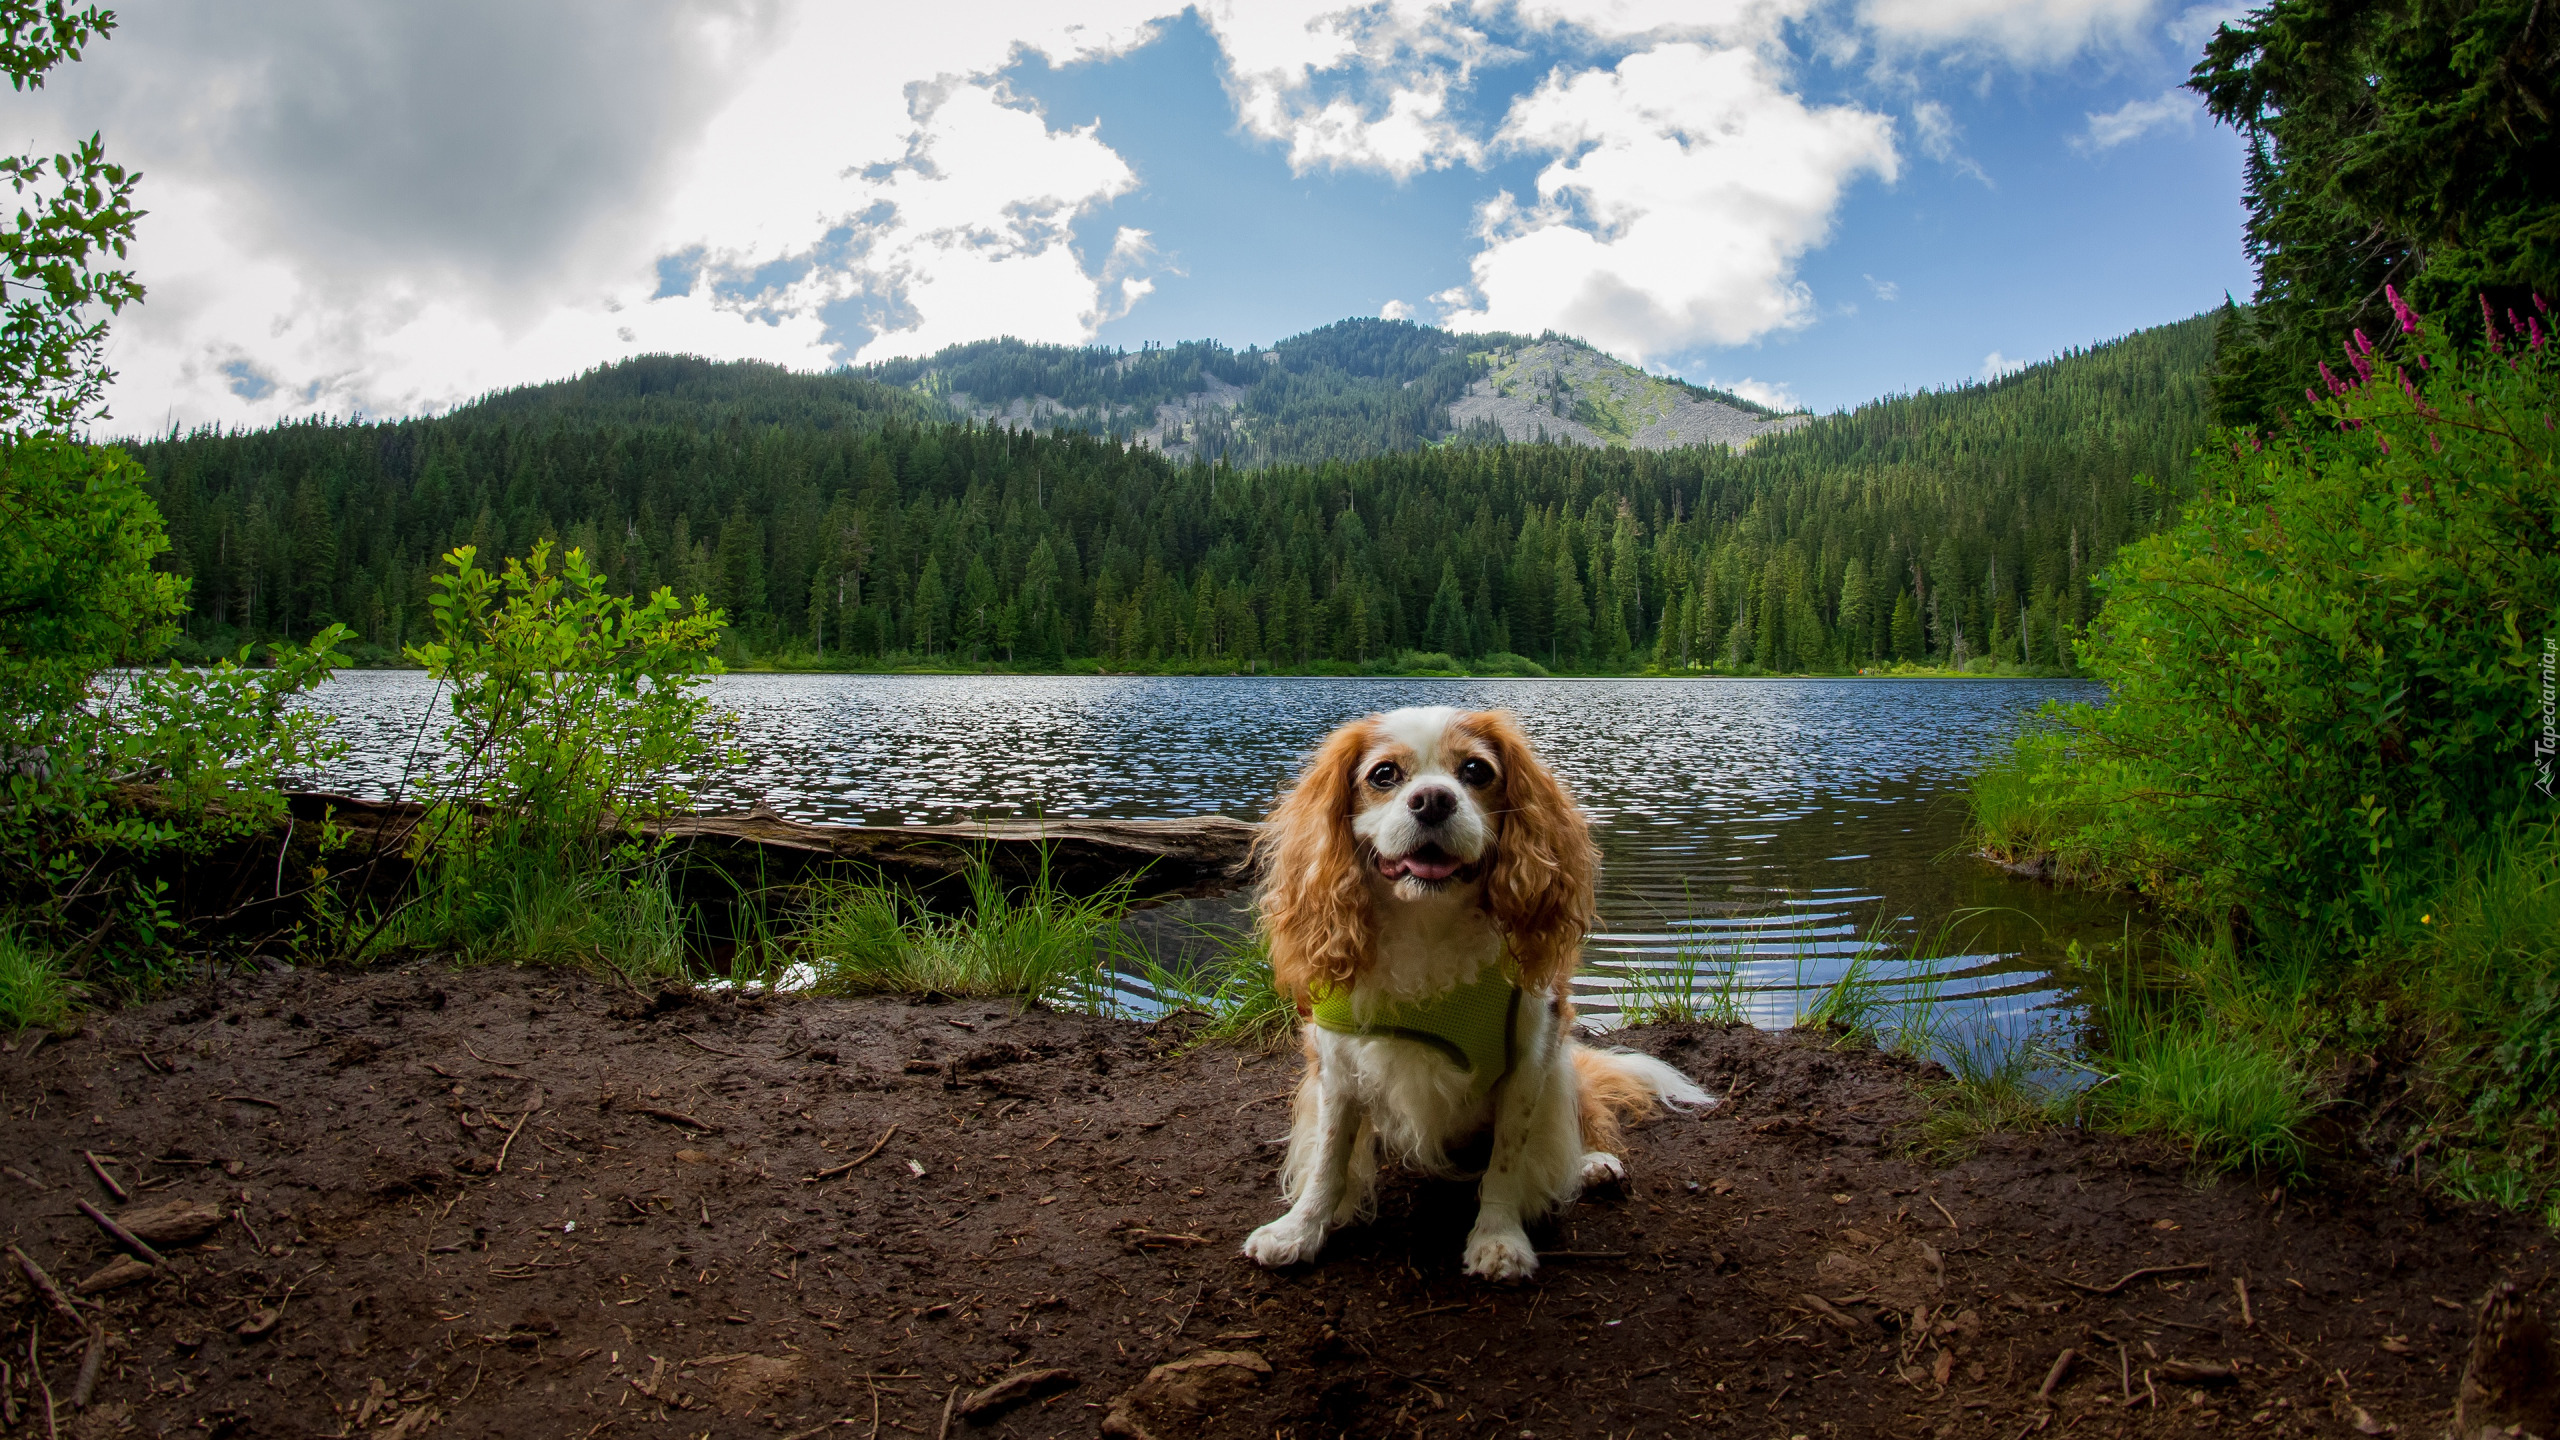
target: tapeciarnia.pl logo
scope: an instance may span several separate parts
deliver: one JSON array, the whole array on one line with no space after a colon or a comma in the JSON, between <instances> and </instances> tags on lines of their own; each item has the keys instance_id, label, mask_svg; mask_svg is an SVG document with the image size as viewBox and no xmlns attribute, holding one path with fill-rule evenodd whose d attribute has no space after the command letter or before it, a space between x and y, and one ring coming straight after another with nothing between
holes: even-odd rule
<instances>
[{"instance_id":1,"label":"tapeciarnia.pl logo","mask_svg":"<svg viewBox=\"0 0 2560 1440\"><path fill-rule=\"evenodd\" d=\"M2560 703L2560 636L2547 636L2540 664L2541 678L2542 725L2534 746L2538 788L2550 799L2554 794L2554 750L2560 750L2560 711L2556 711L2556 703Z\"/></svg>"}]
</instances>

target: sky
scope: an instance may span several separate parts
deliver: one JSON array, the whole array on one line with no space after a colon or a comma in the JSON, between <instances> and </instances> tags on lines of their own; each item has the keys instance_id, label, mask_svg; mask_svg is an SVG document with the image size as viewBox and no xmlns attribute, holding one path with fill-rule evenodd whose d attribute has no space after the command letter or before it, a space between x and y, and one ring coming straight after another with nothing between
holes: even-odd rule
<instances>
[{"instance_id":1,"label":"sky","mask_svg":"<svg viewBox=\"0 0 2560 1440\"><path fill-rule=\"evenodd\" d=\"M823 370L997 336L1127 347L1189 339L1261 345L1352 315L1580 337L1629 362L1780 405L1833 411L1888 393L1963 383L2207 308L2252 287L2241 243L2241 143L2178 88L2204 39L2239 7L2123 0L1397 0L1345 9L1326 0L1051 0L922 5L763 0L445 0L431 7L328 0L127 0L115 35L12 105L20 144L48 150L94 130L143 180L135 266L150 296L114 323L108 434L417 414L649 352L684 352Z\"/></svg>"}]
</instances>

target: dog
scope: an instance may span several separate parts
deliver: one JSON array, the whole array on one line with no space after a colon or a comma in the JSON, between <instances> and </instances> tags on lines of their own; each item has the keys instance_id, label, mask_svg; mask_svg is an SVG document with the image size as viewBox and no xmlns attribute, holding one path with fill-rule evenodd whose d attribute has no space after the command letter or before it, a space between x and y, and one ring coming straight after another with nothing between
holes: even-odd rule
<instances>
[{"instance_id":1,"label":"dog","mask_svg":"<svg viewBox=\"0 0 2560 1440\"><path fill-rule=\"evenodd\" d=\"M1595 914L1599 856L1580 811L1508 713L1408 708L1347 723L1323 742L1263 829L1259 905L1277 986L1297 1007L1306 1058L1280 1178L1288 1212L1249 1235L1242 1253L1267 1268L1313 1260L1330 1231L1371 1213L1381 1152L1417 1171L1463 1179L1479 1172L1452 1159L1452 1148L1489 1137L1464 1270L1492 1281L1522 1281L1539 1265L1525 1226L1576 1198L1586 1185L1623 1178L1618 1121L1665 1106L1686 1111L1715 1103L1695 1082L1653 1057L1578 1043L1567 989Z\"/></svg>"}]
</instances>

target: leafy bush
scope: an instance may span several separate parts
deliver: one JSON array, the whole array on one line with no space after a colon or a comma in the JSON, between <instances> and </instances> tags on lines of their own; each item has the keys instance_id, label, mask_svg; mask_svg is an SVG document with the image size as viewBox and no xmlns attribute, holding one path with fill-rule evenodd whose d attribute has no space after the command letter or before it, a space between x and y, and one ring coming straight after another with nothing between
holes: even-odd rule
<instances>
[{"instance_id":1,"label":"leafy bush","mask_svg":"<svg viewBox=\"0 0 2560 1440\"><path fill-rule=\"evenodd\" d=\"M525 560L508 560L501 575L480 568L474 547L462 546L445 557L450 569L433 581L434 639L406 653L450 690L452 757L431 788L445 803L490 806L503 822L496 833L537 845L566 845L592 856L598 846L623 843L622 826L674 811L689 799L689 785L731 759L723 725L699 690L721 667L716 657L724 618L698 598L687 608L664 586L643 602L610 595L580 549L569 550L554 574L550 542L541 542Z\"/></svg>"},{"instance_id":2,"label":"leafy bush","mask_svg":"<svg viewBox=\"0 0 2560 1440\"><path fill-rule=\"evenodd\" d=\"M2107 604L2080 651L2085 666L2110 687L2110 704L2059 709L2060 735L2024 738L2007 794L2011 828L2033 830L2032 807L2067 865L2152 889L2200 909L2238 904L2264 927L2317 936L2370 936L2401 898L2440 882L2444 860L2547 794L2529 761L2541 719L2536 674L2560 607L2560 466L2555 466L2553 362L2537 317L2494 351L2463 357L2409 312L2396 360L2359 338L2347 348L2350 368L2289 432L2220 435L2176 528L2127 546L2101 580Z\"/></svg>"},{"instance_id":3,"label":"leafy bush","mask_svg":"<svg viewBox=\"0 0 2560 1440\"><path fill-rule=\"evenodd\" d=\"M348 631L334 626L304 647L270 647L271 666L251 669L247 650L206 672L171 668L112 680L114 669L148 661L164 646L185 603L185 580L151 568L167 544L138 467L123 453L49 435L0 439L0 696L0 886L0 899L30 933L66 936L61 963L82 974L102 950L110 965L148 966L171 940L157 882L144 880L139 863L173 847L191 849L267 825L282 816L278 779L326 760L332 752L323 717L287 703L328 676ZM145 809L124 802L124 786L155 784L160 804Z\"/></svg>"},{"instance_id":4,"label":"leafy bush","mask_svg":"<svg viewBox=\"0 0 2560 1440\"><path fill-rule=\"evenodd\" d=\"M156 783L165 812L178 820L193 843L265 829L284 817L283 783L319 770L346 753L346 743L333 732L330 714L288 702L320 686L346 659L340 649L354 632L334 623L301 647L269 645L267 666L252 667L250 646L206 669L176 666L133 674L107 706L111 750L119 763L117 780Z\"/></svg>"}]
</instances>

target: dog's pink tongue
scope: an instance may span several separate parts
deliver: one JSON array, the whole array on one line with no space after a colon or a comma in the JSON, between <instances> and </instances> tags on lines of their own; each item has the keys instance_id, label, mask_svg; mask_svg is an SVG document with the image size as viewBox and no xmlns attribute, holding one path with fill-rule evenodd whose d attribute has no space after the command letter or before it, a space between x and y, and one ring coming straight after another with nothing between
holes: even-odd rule
<instances>
[{"instance_id":1,"label":"dog's pink tongue","mask_svg":"<svg viewBox=\"0 0 2560 1440\"><path fill-rule=\"evenodd\" d=\"M1419 879L1434 882L1450 878L1464 863L1454 858L1440 860L1428 860L1418 857L1407 857L1399 863L1405 873Z\"/></svg>"}]
</instances>

